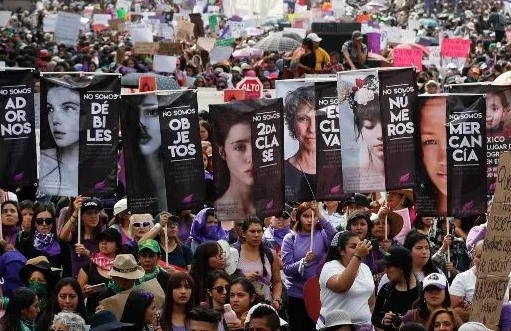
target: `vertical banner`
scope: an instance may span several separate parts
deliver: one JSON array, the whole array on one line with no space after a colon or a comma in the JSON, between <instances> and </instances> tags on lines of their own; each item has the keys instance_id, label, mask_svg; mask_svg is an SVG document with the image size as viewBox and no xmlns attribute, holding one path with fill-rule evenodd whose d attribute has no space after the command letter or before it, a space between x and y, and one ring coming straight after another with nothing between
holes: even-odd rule
<instances>
[{"instance_id":1,"label":"vertical banner","mask_svg":"<svg viewBox=\"0 0 511 331\"><path fill-rule=\"evenodd\" d=\"M417 100L417 95L414 72L412 68L406 68L379 72L380 90L380 106L383 125L384 154L385 158L385 180L387 191L413 187L415 184L415 164L413 156L415 147L414 142L415 133L414 116L416 114Z\"/></svg>"},{"instance_id":2,"label":"vertical banner","mask_svg":"<svg viewBox=\"0 0 511 331\"><path fill-rule=\"evenodd\" d=\"M443 95L445 96L419 97L419 113L416 118L418 131L416 146L421 146L416 152L416 171L419 188L415 192L417 197L416 201L418 213L425 216L445 216L449 215L460 217L484 214L486 209L486 155L485 108L484 98L479 95Z\"/></svg>"},{"instance_id":3,"label":"vertical banner","mask_svg":"<svg viewBox=\"0 0 511 331\"><path fill-rule=\"evenodd\" d=\"M379 85L378 72L374 70L361 70L363 71L343 72L337 73L337 83L339 99L339 113L341 136L343 186L345 193L385 191L384 147L379 98Z\"/></svg>"},{"instance_id":4,"label":"vertical banner","mask_svg":"<svg viewBox=\"0 0 511 331\"><path fill-rule=\"evenodd\" d=\"M0 71L0 188L16 188L22 186L37 186L36 140L33 82L33 74L31 70L16 70L15 72L6 70L8 71Z\"/></svg>"},{"instance_id":5,"label":"vertical banner","mask_svg":"<svg viewBox=\"0 0 511 331\"><path fill-rule=\"evenodd\" d=\"M241 101L234 101L227 104L210 105L213 132L214 182L217 193L217 198L214 203L218 218L222 221L242 220L248 216L256 215L262 218L277 214L284 209L284 198L283 189L284 183L283 160L283 122L282 99L253 99Z\"/></svg>"},{"instance_id":6,"label":"vertical banner","mask_svg":"<svg viewBox=\"0 0 511 331\"><path fill-rule=\"evenodd\" d=\"M199 132L199 123L196 92L191 91L182 91L164 95L158 95L154 93L127 95L122 97L121 126L124 145L126 180L126 187L129 210L135 213L170 211L177 211L199 206L205 199L204 173Z\"/></svg>"},{"instance_id":7,"label":"vertical banner","mask_svg":"<svg viewBox=\"0 0 511 331\"><path fill-rule=\"evenodd\" d=\"M317 144L316 153L317 167L322 170L317 173L316 200L339 200L343 198L342 189L342 173L341 146L340 125L338 107L337 84L334 80L329 82L315 82L315 94L317 114L316 119Z\"/></svg>"},{"instance_id":8,"label":"vertical banner","mask_svg":"<svg viewBox=\"0 0 511 331\"><path fill-rule=\"evenodd\" d=\"M283 98L284 102L284 118L285 122L284 131L284 148L285 190L285 197L286 201L293 202L310 201L315 200L317 182L316 173L316 111L315 107L316 103L314 91L314 82L305 80L276 80L276 94L277 98Z\"/></svg>"},{"instance_id":9,"label":"vertical banner","mask_svg":"<svg viewBox=\"0 0 511 331\"><path fill-rule=\"evenodd\" d=\"M120 77L116 75L97 75L83 77L77 76L43 77L41 81L41 142L40 187L43 192L50 195L65 196L75 196L79 195L103 197L113 196L116 190L117 182L117 169L118 125L120 90Z\"/></svg>"}]
</instances>

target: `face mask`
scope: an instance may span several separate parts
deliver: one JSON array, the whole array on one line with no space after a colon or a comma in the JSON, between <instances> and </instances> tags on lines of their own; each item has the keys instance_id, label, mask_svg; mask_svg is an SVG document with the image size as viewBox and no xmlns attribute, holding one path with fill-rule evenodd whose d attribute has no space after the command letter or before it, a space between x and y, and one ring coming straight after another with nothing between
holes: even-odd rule
<instances>
[{"instance_id":1,"label":"face mask","mask_svg":"<svg viewBox=\"0 0 511 331\"><path fill-rule=\"evenodd\" d=\"M47 284L37 281L30 281L29 284L29 288L33 290L37 295L39 299L39 307L40 309L44 308L46 304L46 300L48 293L48 291Z\"/></svg>"},{"instance_id":2,"label":"face mask","mask_svg":"<svg viewBox=\"0 0 511 331\"><path fill-rule=\"evenodd\" d=\"M217 229L218 229L216 225L214 226L206 226L203 230L204 237L211 239L215 239L216 241L217 235Z\"/></svg>"}]
</instances>

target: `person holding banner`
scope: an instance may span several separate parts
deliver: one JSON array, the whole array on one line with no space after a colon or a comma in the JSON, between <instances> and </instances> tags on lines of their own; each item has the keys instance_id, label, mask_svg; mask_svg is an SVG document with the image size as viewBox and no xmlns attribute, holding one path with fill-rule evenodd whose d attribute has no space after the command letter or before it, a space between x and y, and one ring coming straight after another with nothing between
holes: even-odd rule
<instances>
[{"instance_id":1,"label":"person holding banner","mask_svg":"<svg viewBox=\"0 0 511 331\"><path fill-rule=\"evenodd\" d=\"M327 253L329 244L336 232L334 226L326 217L323 207L317 203L303 202L296 210L296 217L297 221L294 227L294 232L286 234L282 242L282 248L281 252L284 274L286 275L285 284L288 295L288 314L293 317L289 322L292 330L313 330L315 326L314 322L308 315L305 308L303 288L306 281L316 275L321 262Z\"/></svg>"},{"instance_id":2,"label":"person holding banner","mask_svg":"<svg viewBox=\"0 0 511 331\"><path fill-rule=\"evenodd\" d=\"M291 138L297 140L299 145L298 150L295 154L286 160L285 165L285 182L286 190L292 189L292 194L285 193L287 201L311 201L315 199L316 177L316 116L314 86L304 86L290 92L286 95L284 113L285 121Z\"/></svg>"}]
</instances>

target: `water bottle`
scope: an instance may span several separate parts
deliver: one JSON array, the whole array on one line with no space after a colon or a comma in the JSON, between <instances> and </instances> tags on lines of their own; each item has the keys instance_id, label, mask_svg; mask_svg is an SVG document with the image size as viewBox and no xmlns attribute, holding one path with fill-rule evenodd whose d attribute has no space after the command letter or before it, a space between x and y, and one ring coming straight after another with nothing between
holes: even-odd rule
<instances>
[{"instance_id":1,"label":"water bottle","mask_svg":"<svg viewBox=\"0 0 511 331\"><path fill-rule=\"evenodd\" d=\"M227 323L237 323L238 321L236 313L233 311L230 304L225 304L224 307L224 319L226 322Z\"/></svg>"}]
</instances>

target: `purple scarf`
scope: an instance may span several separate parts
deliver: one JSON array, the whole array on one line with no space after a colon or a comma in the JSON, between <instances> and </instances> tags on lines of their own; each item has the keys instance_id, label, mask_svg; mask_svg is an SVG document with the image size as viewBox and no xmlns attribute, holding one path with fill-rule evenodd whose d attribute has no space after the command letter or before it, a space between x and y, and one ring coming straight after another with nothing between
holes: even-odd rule
<instances>
[{"instance_id":1,"label":"purple scarf","mask_svg":"<svg viewBox=\"0 0 511 331\"><path fill-rule=\"evenodd\" d=\"M289 233L291 231L290 226L287 226L281 229L275 229L272 225L270 228L270 232L275 240L279 246L282 246L282 242L285 235Z\"/></svg>"},{"instance_id":2,"label":"purple scarf","mask_svg":"<svg viewBox=\"0 0 511 331\"><path fill-rule=\"evenodd\" d=\"M42 234L35 230L34 237L34 248L39 251L44 253L48 256L54 256L60 254L61 251L59 243L55 239L55 237L53 233L46 234Z\"/></svg>"},{"instance_id":3,"label":"purple scarf","mask_svg":"<svg viewBox=\"0 0 511 331\"><path fill-rule=\"evenodd\" d=\"M190 235L193 240L200 244L207 241L216 241L222 239L226 240L228 236L227 232L222 228L220 220L217 224L217 226L212 226L206 227L206 213L208 210L212 210L212 208L204 208L197 214L192 223Z\"/></svg>"},{"instance_id":4,"label":"purple scarf","mask_svg":"<svg viewBox=\"0 0 511 331\"><path fill-rule=\"evenodd\" d=\"M3 229L2 229L4 237L9 237L9 241L8 244L12 244L13 246L15 245L17 240L17 236L20 231L21 228L18 226L14 226L10 227L3 227Z\"/></svg>"}]
</instances>

